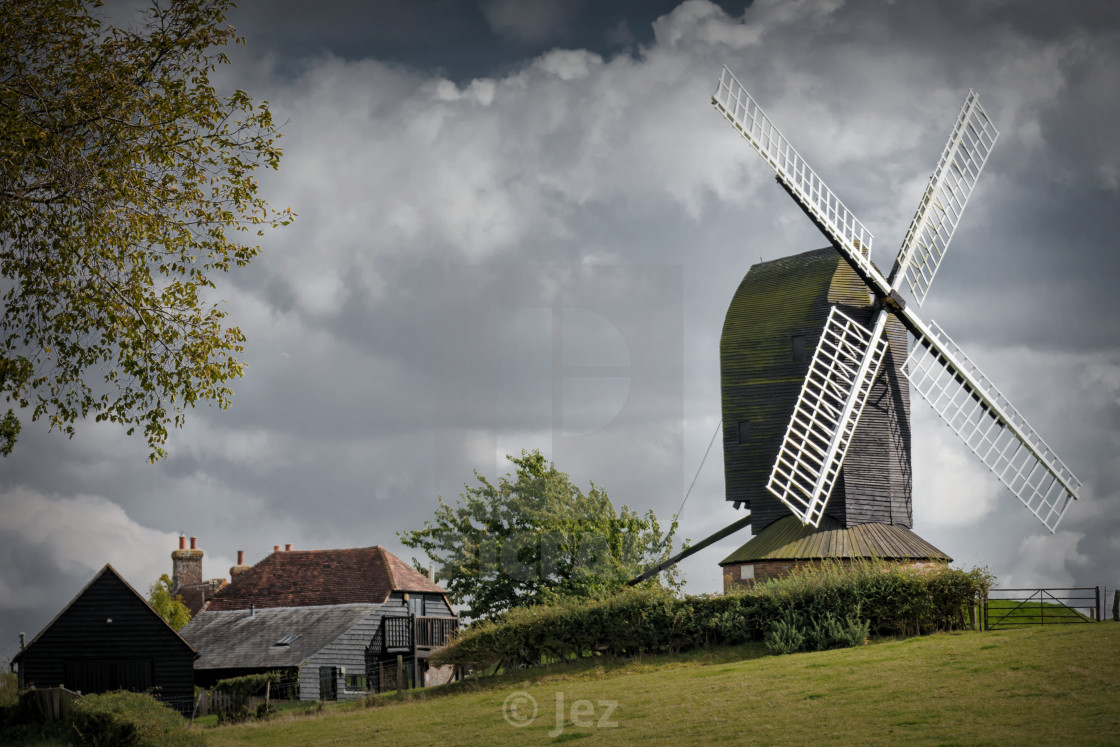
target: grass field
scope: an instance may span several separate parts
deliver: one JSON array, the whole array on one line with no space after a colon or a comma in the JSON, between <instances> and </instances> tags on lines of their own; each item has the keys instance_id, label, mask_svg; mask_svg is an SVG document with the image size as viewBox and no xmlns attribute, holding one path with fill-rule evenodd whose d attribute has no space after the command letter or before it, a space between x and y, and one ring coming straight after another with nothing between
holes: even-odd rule
<instances>
[{"instance_id":1,"label":"grass field","mask_svg":"<svg viewBox=\"0 0 1120 747\"><path fill-rule=\"evenodd\" d=\"M827 741L851 744L1115 744L1120 730L1120 624L1107 623L945 634L833 651L770 657L759 644L633 661L587 660L425 691L401 702L394 696L378 697L378 707L329 706L314 716L281 716L269 722L201 730L207 744L345 744L374 741L391 744L521 744L582 740L608 744L803 743ZM539 713L526 726L512 726L503 715L503 705L517 699L521 707L510 716L525 719L533 712L528 698L534 699Z\"/></svg>"}]
</instances>

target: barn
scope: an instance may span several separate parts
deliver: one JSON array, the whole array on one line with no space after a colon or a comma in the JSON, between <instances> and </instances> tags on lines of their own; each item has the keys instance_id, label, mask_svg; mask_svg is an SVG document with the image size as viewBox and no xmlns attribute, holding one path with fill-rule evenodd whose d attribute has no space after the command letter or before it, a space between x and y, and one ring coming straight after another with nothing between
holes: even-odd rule
<instances>
[{"instance_id":1,"label":"barn","mask_svg":"<svg viewBox=\"0 0 1120 747\"><path fill-rule=\"evenodd\" d=\"M193 663L197 653L112 566L107 563L65 608L12 659L18 670L20 687L43 688L61 686L84 693L98 693L121 689L137 691L154 690L156 696L188 714L193 696Z\"/></svg>"}]
</instances>

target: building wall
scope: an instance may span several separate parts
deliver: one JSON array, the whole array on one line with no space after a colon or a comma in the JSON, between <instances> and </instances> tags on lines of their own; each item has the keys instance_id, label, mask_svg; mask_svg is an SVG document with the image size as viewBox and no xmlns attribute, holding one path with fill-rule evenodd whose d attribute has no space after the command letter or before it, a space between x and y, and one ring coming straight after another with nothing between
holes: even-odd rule
<instances>
[{"instance_id":1,"label":"building wall","mask_svg":"<svg viewBox=\"0 0 1120 747\"><path fill-rule=\"evenodd\" d=\"M820 559L804 560L780 559L782 560L762 560L749 563L732 563L722 566L724 594L730 593L736 589L748 588L758 583L787 576L797 568L819 568L826 562ZM947 565L941 561L934 561L901 559L893 562L906 567L917 568L932 568ZM849 566L858 560L865 560L857 558L834 558L827 561L831 563L838 563L845 566ZM749 566L748 575L753 575L752 578L742 579L744 566Z\"/></svg>"},{"instance_id":2,"label":"building wall","mask_svg":"<svg viewBox=\"0 0 1120 747\"><path fill-rule=\"evenodd\" d=\"M338 671L335 676L337 700L353 700L366 694L366 689L346 689L346 675L366 675L366 649L378 631L383 616L407 614L407 608L396 592L385 603L374 610L334 641L307 659L300 668L300 700L313 701L322 699L320 688L320 667L345 668L345 673Z\"/></svg>"}]
</instances>

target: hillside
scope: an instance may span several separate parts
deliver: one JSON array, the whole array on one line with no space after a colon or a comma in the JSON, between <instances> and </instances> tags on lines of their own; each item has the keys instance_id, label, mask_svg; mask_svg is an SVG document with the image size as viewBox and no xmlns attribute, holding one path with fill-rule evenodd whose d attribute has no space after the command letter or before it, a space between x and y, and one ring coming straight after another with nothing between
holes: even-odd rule
<instances>
[{"instance_id":1,"label":"hillside","mask_svg":"<svg viewBox=\"0 0 1120 747\"><path fill-rule=\"evenodd\" d=\"M636 661L589 661L515 673L478 684L465 683L444 696L431 689L420 699L397 704L392 697L378 699L387 704L371 708L329 707L317 716L281 717L271 722L204 730L207 744L346 744L373 741L391 744L523 744L584 739L607 744L802 743L821 741L864 744L947 743L1115 744L1120 727L1120 624L1110 622L982 633L968 632L884 642L858 648L775 657L754 645ZM525 727L514 727L503 716L503 703L520 698L524 717L531 713L524 692L538 703L538 717ZM564 718L557 732L556 707L562 696Z\"/></svg>"}]
</instances>

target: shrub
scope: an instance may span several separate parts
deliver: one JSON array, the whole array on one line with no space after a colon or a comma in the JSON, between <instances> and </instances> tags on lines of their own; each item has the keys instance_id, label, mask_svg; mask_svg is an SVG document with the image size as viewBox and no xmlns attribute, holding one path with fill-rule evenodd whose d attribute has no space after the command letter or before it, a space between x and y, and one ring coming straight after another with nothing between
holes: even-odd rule
<instances>
[{"instance_id":1,"label":"shrub","mask_svg":"<svg viewBox=\"0 0 1120 747\"><path fill-rule=\"evenodd\" d=\"M263 704L254 712L250 711L248 703L250 696L264 692L269 683L275 684L281 680L282 671L271 671L265 673L248 675L220 680L212 688L214 692L226 694L230 699L230 708L218 713L218 723L236 723L254 718L266 718L274 712L274 708L264 707L272 704Z\"/></svg>"},{"instance_id":2,"label":"shrub","mask_svg":"<svg viewBox=\"0 0 1120 747\"><path fill-rule=\"evenodd\" d=\"M86 695L77 699L72 706L70 720L73 731L82 744L97 745L176 746L197 745L203 742L189 731L181 715L149 694L123 691Z\"/></svg>"},{"instance_id":3,"label":"shrub","mask_svg":"<svg viewBox=\"0 0 1120 747\"><path fill-rule=\"evenodd\" d=\"M800 617L791 611L787 611L783 617L773 622L764 639L765 644L770 652L774 654L786 654L798 652L805 648L806 638L800 624Z\"/></svg>"}]
</instances>

